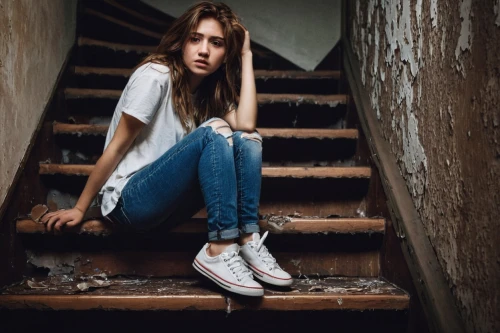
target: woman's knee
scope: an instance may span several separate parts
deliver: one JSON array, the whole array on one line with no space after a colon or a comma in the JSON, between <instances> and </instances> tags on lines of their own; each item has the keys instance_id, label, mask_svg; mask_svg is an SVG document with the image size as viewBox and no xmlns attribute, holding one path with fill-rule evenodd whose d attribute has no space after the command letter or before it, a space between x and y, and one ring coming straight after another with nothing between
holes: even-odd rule
<instances>
[{"instance_id":1,"label":"woman's knee","mask_svg":"<svg viewBox=\"0 0 500 333\"><path fill-rule=\"evenodd\" d=\"M256 131L252 132L236 131L233 136L234 140L235 148L239 151L248 151L252 152L252 155L258 154L262 154L262 138L260 134Z\"/></svg>"},{"instance_id":2,"label":"woman's knee","mask_svg":"<svg viewBox=\"0 0 500 333\"><path fill-rule=\"evenodd\" d=\"M262 138L260 134L256 131L252 132L246 132L240 131L239 134L241 139L248 140L259 142L261 145L262 143Z\"/></svg>"},{"instance_id":3,"label":"woman's knee","mask_svg":"<svg viewBox=\"0 0 500 333\"><path fill-rule=\"evenodd\" d=\"M240 131L237 131L233 134L236 139L242 143L249 141L251 141L259 143L259 146L262 146L262 141L263 141L261 136L257 131L251 132Z\"/></svg>"},{"instance_id":4,"label":"woman's knee","mask_svg":"<svg viewBox=\"0 0 500 333\"><path fill-rule=\"evenodd\" d=\"M202 126L205 127L212 127L213 131L218 134L224 137L228 142L231 147L233 144L233 133L230 126L227 122L223 120L218 118L214 118L213 120L207 122Z\"/></svg>"}]
</instances>

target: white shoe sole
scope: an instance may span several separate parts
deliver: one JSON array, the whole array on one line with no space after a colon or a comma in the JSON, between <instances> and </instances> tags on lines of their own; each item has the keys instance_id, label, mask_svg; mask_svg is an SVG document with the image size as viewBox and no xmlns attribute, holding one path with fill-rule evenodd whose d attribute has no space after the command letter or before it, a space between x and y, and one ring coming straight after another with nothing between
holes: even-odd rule
<instances>
[{"instance_id":1,"label":"white shoe sole","mask_svg":"<svg viewBox=\"0 0 500 333\"><path fill-rule=\"evenodd\" d=\"M256 268L250 265L247 266L251 269L251 270L255 278L272 285L285 287L288 286L292 285L293 281L293 278L287 279L285 279L273 277L256 269Z\"/></svg>"},{"instance_id":2,"label":"white shoe sole","mask_svg":"<svg viewBox=\"0 0 500 333\"><path fill-rule=\"evenodd\" d=\"M264 289L260 288L241 286L228 282L222 279L211 272L204 267L195 260L193 263L193 267L199 272L213 281L218 285L223 288L231 292L247 296L264 296Z\"/></svg>"}]
</instances>

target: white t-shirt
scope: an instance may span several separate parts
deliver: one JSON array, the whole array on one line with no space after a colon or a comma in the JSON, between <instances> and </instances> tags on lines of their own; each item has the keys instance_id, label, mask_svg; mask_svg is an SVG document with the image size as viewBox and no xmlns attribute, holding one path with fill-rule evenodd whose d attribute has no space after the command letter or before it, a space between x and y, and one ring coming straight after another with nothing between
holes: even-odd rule
<instances>
[{"instance_id":1,"label":"white t-shirt","mask_svg":"<svg viewBox=\"0 0 500 333\"><path fill-rule=\"evenodd\" d=\"M145 124L138 136L101 189L99 193L102 197L101 209L103 216L108 215L115 207L123 189L132 175L156 160L187 134L183 128L180 120L173 108L171 90L172 89L170 71L168 67L160 64L148 63L138 68L131 76L124 90L116 107L107 135L104 150L108 145L115 132L123 112L136 118Z\"/></svg>"}]
</instances>

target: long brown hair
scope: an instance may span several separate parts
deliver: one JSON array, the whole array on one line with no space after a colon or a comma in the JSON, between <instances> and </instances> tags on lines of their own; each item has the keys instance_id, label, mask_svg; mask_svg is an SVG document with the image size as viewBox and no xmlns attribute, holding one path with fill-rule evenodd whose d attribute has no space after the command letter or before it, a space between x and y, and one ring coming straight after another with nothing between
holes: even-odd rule
<instances>
[{"instance_id":1,"label":"long brown hair","mask_svg":"<svg viewBox=\"0 0 500 333\"><path fill-rule=\"evenodd\" d=\"M194 5L178 18L173 23L161 40L155 52L144 59L137 67L149 62L164 64L170 68L172 84L172 97L175 110L180 117L183 128L189 132L193 126L211 117L223 116L238 98L238 88L240 84L241 70L241 52L245 34L239 23L239 19L228 6L222 3L215 3L204 1ZM222 26L224 33L224 40L226 48L225 61L215 72L204 78L198 89L197 97L193 104L189 90L187 69L183 63L182 50L190 35L197 27L200 20L209 17L216 19Z\"/></svg>"}]
</instances>

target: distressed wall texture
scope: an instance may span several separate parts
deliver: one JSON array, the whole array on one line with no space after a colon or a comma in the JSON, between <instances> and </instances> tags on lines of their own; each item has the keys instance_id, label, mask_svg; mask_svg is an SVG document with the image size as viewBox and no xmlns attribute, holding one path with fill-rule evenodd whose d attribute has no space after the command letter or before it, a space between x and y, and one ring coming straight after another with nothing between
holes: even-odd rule
<instances>
[{"instance_id":1,"label":"distressed wall texture","mask_svg":"<svg viewBox=\"0 0 500 333\"><path fill-rule=\"evenodd\" d=\"M0 0L0 208L3 203L42 114L65 59L75 39L76 13L76 0Z\"/></svg>"},{"instance_id":2,"label":"distressed wall texture","mask_svg":"<svg viewBox=\"0 0 500 333\"><path fill-rule=\"evenodd\" d=\"M500 281L500 87L500 0L358 0L349 2L348 36L361 67L362 79L385 137L398 161L400 169L448 280L468 332L500 332Z\"/></svg>"}]
</instances>

